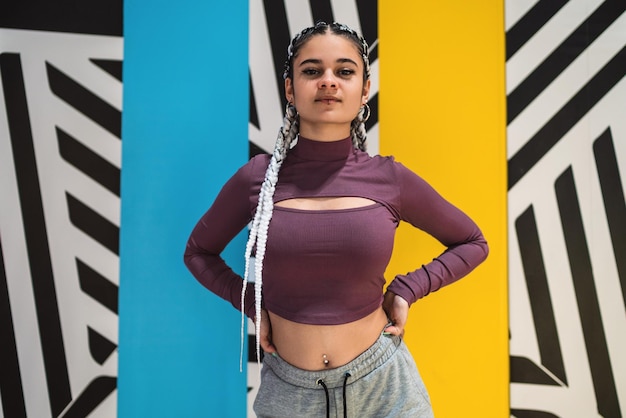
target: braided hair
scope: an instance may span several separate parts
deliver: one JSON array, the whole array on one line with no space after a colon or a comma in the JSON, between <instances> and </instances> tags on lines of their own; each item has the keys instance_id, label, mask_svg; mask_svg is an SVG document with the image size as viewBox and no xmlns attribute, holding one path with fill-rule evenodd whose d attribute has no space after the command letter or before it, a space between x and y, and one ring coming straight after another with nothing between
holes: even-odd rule
<instances>
[{"instance_id":1,"label":"braided hair","mask_svg":"<svg viewBox=\"0 0 626 418\"><path fill-rule=\"evenodd\" d=\"M257 361L260 359L260 342L262 274L269 224L272 217L274 205L273 196L278 180L278 174L289 150L295 145L299 131L299 119L297 111L292 103L287 103L282 126L279 130L276 143L259 193L257 208L251 224L249 236L245 251L245 268L241 298L242 324L241 330L242 344L241 349L243 355L243 329L245 318L244 302L248 279L250 274L250 261L254 249L254 273L256 342ZM301 47L313 36L329 32L333 34L345 37L355 45L364 62L364 72L363 77L364 83L370 78L369 49L367 42L354 30L343 24L319 22L303 30L293 38L288 48L287 57L284 67L283 78L293 78L293 61L297 56ZM369 116L369 108L365 105L359 111L356 117L351 123L351 136L354 148L365 151L366 131L365 122Z\"/></svg>"}]
</instances>

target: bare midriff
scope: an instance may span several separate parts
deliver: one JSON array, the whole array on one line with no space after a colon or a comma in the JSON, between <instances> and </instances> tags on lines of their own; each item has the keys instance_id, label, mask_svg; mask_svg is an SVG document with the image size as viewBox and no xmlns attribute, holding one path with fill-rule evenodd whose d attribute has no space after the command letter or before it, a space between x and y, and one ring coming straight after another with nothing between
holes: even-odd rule
<instances>
[{"instance_id":1,"label":"bare midriff","mask_svg":"<svg viewBox=\"0 0 626 418\"><path fill-rule=\"evenodd\" d=\"M272 332L272 341L277 350L280 357L290 364L301 369L313 371L339 367L348 363L353 360L375 343L388 321L383 308L379 307L372 313L362 318L352 322L336 325L320 325L304 324L291 321L269 312ZM275 206L304 210L340 210L367 206L376 202L363 197L345 197L307 198L293 198L278 202Z\"/></svg>"},{"instance_id":2,"label":"bare midriff","mask_svg":"<svg viewBox=\"0 0 626 418\"><path fill-rule=\"evenodd\" d=\"M290 364L304 370L314 371L340 367L352 361L376 342L388 321L383 308L379 307L372 313L363 318L349 323L336 325L316 325L296 323L269 312L272 332L272 341L280 357Z\"/></svg>"}]
</instances>

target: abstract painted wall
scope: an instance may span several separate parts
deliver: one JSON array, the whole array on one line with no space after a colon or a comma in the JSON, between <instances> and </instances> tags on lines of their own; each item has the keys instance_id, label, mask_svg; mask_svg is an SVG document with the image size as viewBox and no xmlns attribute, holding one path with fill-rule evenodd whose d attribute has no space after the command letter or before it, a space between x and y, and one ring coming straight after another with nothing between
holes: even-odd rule
<instances>
[{"instance_id":1,"label":"abstract painted wall","mask_svg":"<svg viewBox=\"0 0 626 418\"><path fill-rule=\"evenodd\" d=\"M510 289L511 414L516 417L623 416L626 405L626 366L623 354L626 350L626 206L624 202L626 166L626 127L623 119L626 106L626 4L622 1L589 1L506 1L507 73L507 116Z\"/></svg>"},{"instance_id":2,"label":"abstract painted wall","mask_svg":"<svg viewBox=\"0 0 626 418\"><path fill-rule=\"evenodd\" d=\"M418 302L412 309L406 340L429 388L438 418L468 415L528 417L623 416L626 403L626 233L626 167L625 3L619 0L490 0L478 6L461 0L380 2L356 0L261 0L158 2L45 2L4 2L0 7L0 400L0 417L251 416L251 402L258 386L258 368L252 351L239 373L239 313L197 284L181 263L185 242L195 222L209 206L222 184L252 155L272 149L284 107L282 68L289 40L298 30L319 20L344 22L362 32L370 43L372 67L372 116L368 123L368 152L394 155L479 222L492 248L488 261L466 279ZM400 227L389 276L423 262L441 247L419 231ZM223 253L229 264L242 271L244 231Z\"/></svg>"},{"instance_id":3,"label":"abstract painted wall","mask_svg":"<svg viewBox=\"0 0 626 418\"><path fill-rule=\"evenodd\" d=\"M93 2L87 7L61 1L53 3L32 1L28 2L4 2L0 9L0 341L0 395L2 406L0 416L9 417L112 416L116 409L119 253L122 79L122 2Z\"/></svg>"}]
</instances>

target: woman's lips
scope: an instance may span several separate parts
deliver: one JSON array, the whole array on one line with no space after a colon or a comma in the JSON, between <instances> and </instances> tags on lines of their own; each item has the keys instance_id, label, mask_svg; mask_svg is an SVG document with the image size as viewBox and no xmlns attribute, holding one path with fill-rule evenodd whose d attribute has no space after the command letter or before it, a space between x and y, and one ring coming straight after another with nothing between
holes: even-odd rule
<instances>
[{"instance_id":1,"label":"woman's lips","mask_svg":"<svg viewBox=\"0 0 626 418\"><path fill-rule=\"evenodd\" d=\"M335 97L322 97L315 100L326 104L328 104L337 103L341 101Z\"/></svg>"}]
</instances>

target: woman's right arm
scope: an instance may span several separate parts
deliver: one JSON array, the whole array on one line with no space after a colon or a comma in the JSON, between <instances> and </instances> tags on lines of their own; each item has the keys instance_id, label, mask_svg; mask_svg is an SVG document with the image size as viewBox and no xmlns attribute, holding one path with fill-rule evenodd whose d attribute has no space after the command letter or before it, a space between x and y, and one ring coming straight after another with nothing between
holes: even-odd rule
<instances>
[{"instance_id":1,"label":"woman's right arm","mask_svg":"<svg viewBox=\"0 0 626 418\"><path fill-rule=\"evenodd\" d=\"M196 279L205 287L220 297L231 302L235 308L241 309L241 293L243 282L242 277L236 273L229 267L220 255L226 246L249 222L251 218L251 198L257 190L252 180L253 162L249 162L238 170L227 182L220 191L211 207L200 219L194 228L188 240L184 256L184 261L187 267ZM246 316L254 317L254 297L253 284L249 284L245 302Z\"/></svg>"}]
</instances>

